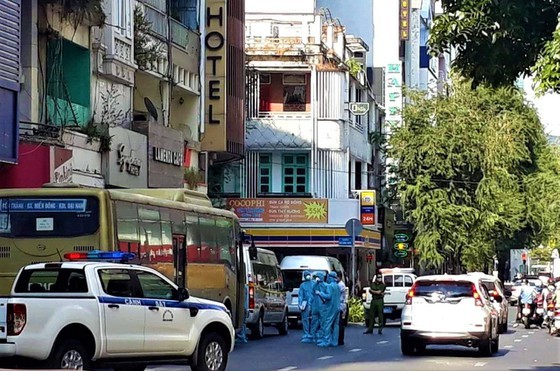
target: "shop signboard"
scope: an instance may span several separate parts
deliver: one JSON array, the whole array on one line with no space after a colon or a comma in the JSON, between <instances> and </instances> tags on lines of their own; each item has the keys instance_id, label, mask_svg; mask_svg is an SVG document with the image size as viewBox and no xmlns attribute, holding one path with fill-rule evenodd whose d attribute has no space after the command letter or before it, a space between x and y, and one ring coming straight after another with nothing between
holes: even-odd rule
<instances>
[{"instance_id":1,"label":"shop signboard","mask_svg":"<svg viewBox=\"0 0 560 371\"><path fill-rule=\"evenodd\" d=\"M227 204L229 209L233 211L239 218L241 223L281 223L304 224L328 224L328 199L294 198L255 198L253 199L241 198L239 199L228 199Z\"/></svg>"}]
</instances>

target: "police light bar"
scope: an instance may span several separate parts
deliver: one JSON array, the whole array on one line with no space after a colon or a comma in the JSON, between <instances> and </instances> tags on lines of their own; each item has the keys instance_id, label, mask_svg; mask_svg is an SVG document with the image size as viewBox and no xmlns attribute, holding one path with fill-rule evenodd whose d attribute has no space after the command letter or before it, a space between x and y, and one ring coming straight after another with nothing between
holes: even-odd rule
<instances>
[{"instance_id":1,"label":"police light bar","mask_svg":"<svg viewBox=\"0 0 560 371\"><path fill-rule=\"evenodd\" d=\"M68 253L64 254L64 258L68 260L74 261L79 260L112 261L126 261L131 260L135 258L135 254L118 251L109 251L94 250L89 252L76 252Z\"/></svg>"}]
</instances>

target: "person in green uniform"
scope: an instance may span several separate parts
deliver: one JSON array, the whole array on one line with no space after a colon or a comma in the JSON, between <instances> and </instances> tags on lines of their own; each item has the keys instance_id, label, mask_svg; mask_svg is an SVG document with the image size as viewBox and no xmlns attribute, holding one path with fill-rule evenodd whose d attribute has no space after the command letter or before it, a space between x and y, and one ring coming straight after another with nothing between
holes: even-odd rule
<instances>
[{"instance_id":1,"label":"person in green uniform","mask_svg":"<svg viewBox=\"0 0 560 371\"><path fill-rule=\"evenodd\" d=\"M383 283L381 274L377 274L374 281L370 286L370 292L372 296L370 307L368 314L369 325L367 329L363 334L372 334L376 316L379 322L379 328L378 333L382 334L384 320L383 315L384 300L383 300L386 288L386 285Z\"/></svg>"}]
</instances>

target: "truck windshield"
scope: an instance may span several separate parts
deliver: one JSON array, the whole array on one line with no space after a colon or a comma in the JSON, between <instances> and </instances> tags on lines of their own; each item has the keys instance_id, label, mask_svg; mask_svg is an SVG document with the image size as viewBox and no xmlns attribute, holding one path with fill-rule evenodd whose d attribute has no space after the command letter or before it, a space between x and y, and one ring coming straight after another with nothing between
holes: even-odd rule
<instances>
[{"instance_id":1,"label":"truck windshield","mask_svg":"<svg viewBox=\"0 0 560 371\"><path fill-rule=\"evenodd\" d=\"M84 197L63 197L40 198L36 197L20 197L0 198L0 237L23 238L50 237L74 237L93 234L99 229L99 200L95 197L88 196Z\"/></svg>"}]
</instances>

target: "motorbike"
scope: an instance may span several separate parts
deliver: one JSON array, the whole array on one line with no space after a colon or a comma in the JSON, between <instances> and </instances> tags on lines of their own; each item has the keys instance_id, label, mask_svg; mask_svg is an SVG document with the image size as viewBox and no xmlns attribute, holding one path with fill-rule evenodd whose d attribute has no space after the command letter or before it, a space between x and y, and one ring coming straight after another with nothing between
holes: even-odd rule
<instances>
[{"instance_id":1,"label":"motorbike","mask_svg":"<svg viewBox=\"0 0 560 371\"><path fill-rule=\"evenodd\" d=\"M521 321L526 329L529 329L532 324L536 325L540 327L542 325L544 318L544 310L543 305L541 300L540 307L537 299L533 304L527 304L529 303L522 304Z\"/></svg>"},{"instance_id":2,"label":"motorbike","mask_svg":"<svg viewBox=\"0 0 560 371\"><path fill-rule=\"evenodd\" d=\"M554 313L554 317L551 323L549 330L550 335L555 336L559 336L560 334L560 307L556 307Z\"/></svg>"},{"instance_id":3,"label":"motorbike","mask_svg":"<svg viewBox=\"0 0 560 371\"><path fill-rule=\"evenodd\" d=\"M543 325L550 330L551 330L554 325L555 319L555 305L554 301L550 300L547 303L547 305L546 312L545 312Z\"/></svg>"}]
</instances>

